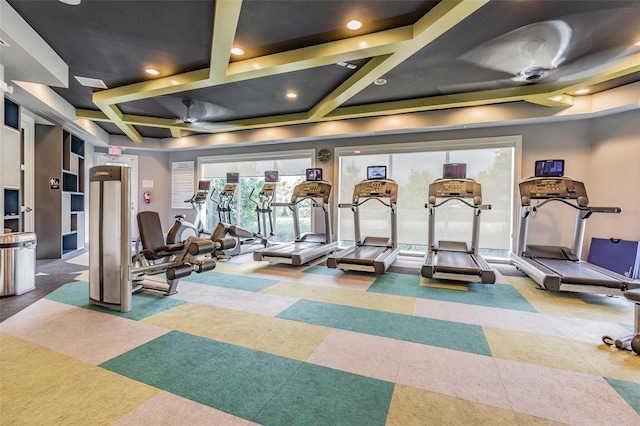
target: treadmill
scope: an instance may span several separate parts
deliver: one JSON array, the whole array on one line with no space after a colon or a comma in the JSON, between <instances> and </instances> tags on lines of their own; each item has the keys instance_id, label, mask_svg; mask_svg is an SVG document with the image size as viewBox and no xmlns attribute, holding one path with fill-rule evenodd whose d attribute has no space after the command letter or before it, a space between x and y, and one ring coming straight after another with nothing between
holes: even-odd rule
<instances>
[{"instance_id":1,"label":"treadmill","mask_svg":"<svg viewBox=\"0 0 640 426\"><path fill-rule=\"evenodd\" d=\"M297 266L305 264L336 250L338 243L333 241L331 232L330 209L329 205L332 188L332 184L322 179L322 169L318 168L306 169L307 180L295 186L290 203L272 203L272 207L289 207L293 213L293 221L295 237L295 241L265 248L254 252L252 257L257 261L267 261L288 264ZM313 207L317 207L322 209L324 221L324 233L300 233L299 212L298 205L305 200L311 200Z\"/></svg>"},{"instance_id":2,"label":"treadmill","mask_svg":"<svg viewBox=\"0 0 640 426\"><path fill-rule=\"evenodd\" d=\"M511 260L514 265L534 280L542 288L554 291L572 291L607 294L620 294L626 290L640 287L639 281L580 260L586 221L593 213L621 213L621 207L589 207L589 200L583 183L564 176L564 160L536 160L535 176L527 179L519 184L522 208L517 253L511 253ZM528 245L527 238L529 221L539 209L543 208L550 203L562 203L576 209L576 216L572 247ZM532 200L539 200L536 205L532 205Z\"/></svg>"},{"instance_id":3,"label":"treadmill","mask_svg":"<svg viewBox=\"0 0 640 426\"><path fill-rule=\"evenodd\" d=\"M494 284L496 279L495 272L478 253L480 215L482 211L491 209L491 205L482 204L481 185L474 180L466 177L466 163L451 163L443 165L443 178L435 181L429 185L429 193L428 202L425 206L429 213L428 247L421 270L421 275L426 278L437 278L436 274L440 273L466 275L465 281L470 279L475 281L479 278L482 284ZM435 223L436 209L446 204L454 201L459 202L473 209L473 220L471 245L462 241L440 241L435 245Z\"/></svg>"},{"instance_id":4,"label":"treadmill","mask_svg":"<svg viewBox=\"0 0 640 426\"><path fill-rule=\"evenodd\" d=\"M339 208L351 208L354 215L354 224L356 245L333 254L327 260L327 266L334 269L349 270L383 273L388 269L398 256L399 250L397 243L397 198L398 186L396 182L386 178L386 166L368 166L367 171L367 179L358 183L355 187L352 198L352 203L340 203ZM362 239L360 229L359 207L363 204L372 200L376 200L389 208L391 227L391 237L376 237L368 236Z\"/></svg>"}]
</instances>

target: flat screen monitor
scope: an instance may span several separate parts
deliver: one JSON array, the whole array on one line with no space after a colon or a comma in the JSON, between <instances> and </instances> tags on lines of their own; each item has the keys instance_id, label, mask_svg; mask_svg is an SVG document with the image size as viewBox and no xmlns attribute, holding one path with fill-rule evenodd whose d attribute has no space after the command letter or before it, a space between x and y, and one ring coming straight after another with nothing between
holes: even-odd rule
<instances>
[{"instance_id":1,"label":"flat screen monitor","mask_svg":"<svg viewBox=\"0 0 640 426\"><path fill-rule=\"evenodd\" d=\"M310 168L306 169L306 180L309 181L322 181L323 179L323 172L321 168Z\"/></svg>"},{"instance_id":2,"label":"flat screen monitor","mask_svg":"<svg viewBox=\"0 0 640 426\"><path fill-rule=\"evenodd\" d=\"M535 177L560 177L564 175L564 160L539 160L535 162Z\"/></svg>"},{"instance_id":3,"label":"flat screen monitor","mask_svg":"<svg viewBox=\"0 0 640 426\"><path fill-rule=\"evenodd\" d=\"M443 179L466 179L466 163L448 163L443 165Z\"/></svg>"},{"instance_id":4,"label":"flat screen monitor","mask_svg":"<svg viewBox=\"0 0 640 426\"><path fill-rule=\"evenodd\" d=\"M198 187L198 191L209 191L210 189L210 184L211 184L210 180L199 180Z\"/></svg>"},{"instance_id":5,"label":"flat screen monitor","mask_svg":"<svg viewBox=\"0 0 640 426\"><path fill-rule=\"evenodd\" d=\"M387 167L385 166L368 166L367 169L367 179L370 180L383 180L387 178Z\"/></svg>"},{"instance_id":6,"label":"flat screen monitor","mask_svg":"<svg viewBox=\"0 0 640 426\"><path fill-rule=\"evenodd\" d=\"M265 182L278 182L278 171L265 171Z\"/></svg>"},{"instance_id":7,"label":"flat screen monitor","mask_svg":"<svg viewBox=\"0 0 640 426\"><path fill-rule=\"evenodd\" d=\"M239 183L239 173L237 172L228 172L226 175L226 183Z\"/></svg>"}]
</instances>

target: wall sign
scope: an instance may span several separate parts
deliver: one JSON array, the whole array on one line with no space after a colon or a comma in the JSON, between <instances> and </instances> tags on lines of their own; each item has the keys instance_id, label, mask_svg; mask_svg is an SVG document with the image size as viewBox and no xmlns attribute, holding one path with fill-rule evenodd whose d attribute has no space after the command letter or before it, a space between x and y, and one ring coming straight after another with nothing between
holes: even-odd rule
<instances>
[{"instance_id":1,"label":"wall sign","mask_svg":"<svg viewBox=\"0 0 640 426\"><path fill-rule=\"evenodd\" d=\"M185 200L189 200L193 195L194 191L194 161L185 161L181 162L172 162L172 209L190 209L191 207L190 203L185 203Z\"/></svg>"},{"instance_id":2,"label":"wall sign","mask_svg":"<svg viewBox=\"0 0 640 426\"><path fill-rule=\"evenodd\" d=\"M50 190L59 190L60 188L60 178L58 177L51 177L50 176L49 181Z\"/></svg>"}]
</instances>

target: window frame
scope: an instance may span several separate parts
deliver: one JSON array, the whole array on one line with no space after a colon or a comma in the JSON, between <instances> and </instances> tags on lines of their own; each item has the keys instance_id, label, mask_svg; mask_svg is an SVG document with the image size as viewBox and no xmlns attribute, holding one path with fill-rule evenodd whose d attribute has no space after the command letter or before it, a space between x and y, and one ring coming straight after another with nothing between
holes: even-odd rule
<instances>
[{"instance_id":1,"label":"window frame","mask_svg":"<svg viewBox=\"0 0 640 426\"><path fill-rule=\"evenodd\" d=\"M458 150L504 148L514 148L512 171L512 180L511 184L512 190L512 198L509 253L515 252L519 225L519 211L520 207L518 187L521 174L522 152L522 135L510 135L490 137L455 139L412 142L392 144L385 143L381 144L343 146L335 148L333 181L334 187L338 188L334 195L335 206L340 202L340 161L342 157L362 155L391 154L403 154L415 152L451 151ZM337 239L340 240L340 216L338 210L334 214L334 221ZM504 261L509 261L505 257Z\"/></svg>"}]
</instances>

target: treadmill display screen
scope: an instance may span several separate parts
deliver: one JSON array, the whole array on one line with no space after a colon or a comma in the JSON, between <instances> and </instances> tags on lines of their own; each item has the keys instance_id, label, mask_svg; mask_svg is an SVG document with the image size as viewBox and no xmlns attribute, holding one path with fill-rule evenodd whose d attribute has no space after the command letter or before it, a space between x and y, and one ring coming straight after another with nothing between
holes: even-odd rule
<instances>
[{"instance_id":1,"label":"treadmill display screen","mask_svg":"<svg viewBox=\"0 0 640 426\"><path fill-rule=\"evenodd\" d=\"M226 182L229 183L239 183L239 173L237 172L228 172L226 175Z\"/></svg>"},{"instance_id":2,"label":"treadmill display screen","mask_svg":"<svg viewBox=\"0 0 640 426\"><path fill-rule=\"evenodd\" d=\"M198 184L198 191L209 191L210 189L210 180L200 180Z\"/></svg>"},{"instance_id":3,"label":"treadmill display screen","mask_svg":"<svg viewBox=\"0 0 640 426\"><path fill-rule=\"evenodd\" d=\"M443 165L443 179L466 179L466 163L448 163Z\"/></svg>"},{"instance_id":4,"label":"treadmill display screen","mask_svg":"<svg viewBox=\"0 0 640 426\"><path fill-rule=\"evenodd\" d=\"M309 181L322 181L323 179L323 172L321 168L310 168L306 169L306 180Z\"/></svg>"},{"instance_id":5,"label":"treadmill display screen","mask_svg":"<svg viewBox=\"0 0 640 426\"><path fill-rule=\"evenodd\" d=\"M562 177L564 174L564 160L539 160L535 162L535 177Z\"/></svg>"},{"instance_id":6,"label":"treadmill display screen","mask_svg":"<svg viewBox=\"0 0 640 426\"><path fill-rule=\"evenodd\" d=\"M370 180L383 180L387 179L386 168L386 166L368 166L367 169L367 179Z\"/></svg>"},{"instance_id":7,"label":"treadmill display screen","mask_svg":"<svg viewBox=\"0 0 640 426\"><path fill-rule=\"evenodd\" d=\"M265 171L265 179L264 177L265 182L278 182L278 171Z\"/></svg>"}]
</instances>

